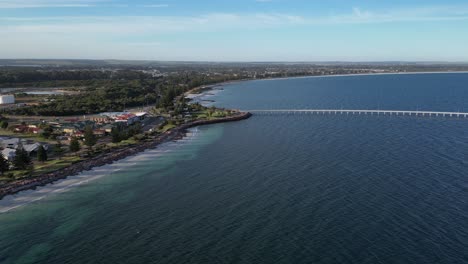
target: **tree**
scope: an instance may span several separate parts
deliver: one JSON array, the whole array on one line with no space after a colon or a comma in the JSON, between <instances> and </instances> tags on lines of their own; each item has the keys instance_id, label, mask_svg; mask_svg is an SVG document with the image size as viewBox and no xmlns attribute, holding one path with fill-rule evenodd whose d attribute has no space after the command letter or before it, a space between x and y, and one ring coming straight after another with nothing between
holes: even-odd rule
<instances>
[{"instance_id":1,"label":"tree","mask_svg":"<svg viewBox=\"0 0 468 264\"><path fill-rule=\"evenodd\" d=\"M70 144L69 148L71 152L75 152L79 151L81 147L80 148L80 144L77 138L75 137L73 137L70 142Z\"/></svg>"},{"instance_id":2,"label":"tree","mask_svg":"<svg viewBox=\"0 0 468 264\"><path fill-rule=\"evenodd\" d=\"M47 139L51 136L53 132L53 128L50 126L48 125L43 128L43 132L41 134L42 137L46 139Z\"/></svg>"},{"instance_id":3,"label":"tree","mask_svg":"<svg viewBox=\"0 0 468 264\"><path fill-rule=\"evenodd\" d=\"M2 153L0 153L0 175L3 175L3 173L9 170L10 166L10 164L8 160L4 157Z\"/></svg>"},{"instance_id":4,"label":"tree","mask_svg":"<svg viewBox=\"0 0 468 264\"><path fill-rule=\"evenodd\" d=\"M13 161L13 164L16 168L25 170L31 163L31 159L28 152L20 145L19 145L15 153L15 157Z\"/></svg>"},{"instance_id":5,"label":"tree","mask_svg":"<svg viewBox=\"0 0 468 264\"><path fill-rule=\"evenodd\" d=\"M141 123L137 122L139 123L136 123L132 125L128 128L128 131L129 137L132 136L133 136L142 132L142 127Z\"/></svg>"},{"instance_id":6,"label":"tree","mask_svg":"<svg viewBox=\"0 0 468 264\"><path fill-rule=\"evenodd\" d=\"M86 126L84 133L85 144L89 147L90 147L94 146L97 142L97 139L95 135L94 134L92 126L88 126L90 125Z\"/></svg>"},{"instance_id":7,"label":"tree","mask_svg":"<svg viewBox=\"0 0 468 264\"><path fill-rule=\"evenodd\" d=\"M111 131L112 142L114 143L118 143L122 140L121 137L120 129L117 127L113 127Z\"/></svg>"},{"instance_id":8,"label":"tree","mask_svg":"<svg viewBox=\"0 0 468 264\"><path fill-rule=\"evenodd\" d=\"M44 162L48 160L47 151L45 149L41 144L40 147L38 149L37 153L37 157L38 161L43 162Z\"/></svg>"},{"instance_id":9,"label":"tree","mask_svg":"<svg viewBox=\"0 0 468 264\"><path fill-rule=\"evenodd\" d=\"M62 143L60 141L56 141L58 142L54 145L53 151L54 153L58 158L59 159L60 159L62 154L64 151L62 147Z\"/></svg>"},{"instance_id":10,"label":"tree","mask_svg":"<svg viewBox=\"0 0 468 264\"><path fill-rule=\"evenodd\" d=\"M0 128L5 129L7 129L9 125L9 124L6 120L2 120L0 123Z\"/></svg>"}]
</instances>

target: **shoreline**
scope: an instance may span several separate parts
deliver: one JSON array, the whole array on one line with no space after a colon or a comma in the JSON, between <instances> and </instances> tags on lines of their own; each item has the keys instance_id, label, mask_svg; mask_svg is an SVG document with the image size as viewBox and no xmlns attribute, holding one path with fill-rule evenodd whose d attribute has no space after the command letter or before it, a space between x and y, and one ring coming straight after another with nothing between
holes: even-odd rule
<instances>
[{"instance_id":1,"label":"shoreline","mask_svg":"<svg viewBox=\"0 0 468 264\"><path fill-rule=\"evenodd\" d=\"M317 75L312 75L294 76L282 77L260 78L251 78L235 80L230 80L212 84L208 85L205 85L193 88L188 91L184 93L184 96L203 94L201 93L193 93L194 90L202 89L206 89L206 91L210 91L217 87L222 87L226 85L243 82L254 81L267 81L282 80L297 79L320 78L342 77L365 76L369 76L378 75L376 76L385 75L412 75L435 74L468 74L468 71L417 71L413 72L384 72L362 73L339 74Z\"/></svg>"},{"instance_id":2,"label":"shoreline","mask_svg":"<svg viewBox=\"0 0 468 264\"><path fill-rule=\"evenodd\" d=\"M362 73L340 74L318 75L312 75L296 76L284 77L262 78L252 79L248 79L232 81L228 81L218 84L221 86L231 83L249 81L267 81L282 80L297 79L320 78L344 77L363 76L370 76L377 75L375 76L386 75L413 75L436 74L468 74L468 71L428 71L426 72L416 71L414 72L390 72Z\"/></svg>"},{"instance_id":3,"label":"shoreline","mask_svg":"<svg viewBox=\"0 0 468 264\"><path fill-rule=\"evenodd\" d=\"M223 86L232 83L244 82L253 81L271 81L282 80L297 79L320 78L343 77L361 76L384 75L402 75L437 74L468 74L468 71L426 71L428 72L420 71L416 71L414 72L383 72L361 73L338 74L316 75L309 75L297 76L281 77L267 78L247 79L228 81L222 82L218 84L215 84L215 86Z\"/></svg>"},{"instance_id":4,"label":"shoreline","mask_svg":"<svg viewBox=\"0 0 468 264\"><path fill-rule=\"evenodd\" d=\"M295 79L314 78L324 78L339 77L358 76L389 75L413 75L436 74L468 74L468 71L430 71L426 72L417 71L413 72L396 72L368 73L346 74L340 74L318 75L309 75L301 76L285 77L269 78L251 79L254 80L262 81L279 80Z\"/></svg>"},{"instance_id":5,"label":"shoreline","mask_svg":"<svg viewBox=\"0 0 468 264\"><path fill-rule=\"evenodd\" d=\"M49 184L38 186L33 189L24 190L12 195L8 195L0 200L0 215L4 214L30 204L40 201L56 194L64 193L78 186L84 185L105 177L113 177L113 174L120 171L128 166L132 166L136 162L147 159L147 155L151 155L152 158L157 158L166 155L166 153L171 152L185 144L184 140L190 140L198 135L198 127L195 127L188 130L185 136L179 140L168 141L160 145L156 148L146 150L124 158L113 163L106 164L101 166L95 167L88 171L83 171L75 175L61 179Z\"/></svg>"},{"instance_id":6,"label":"shoreline","mask_svg":"<svg viewBox=\"0 0 468 264\"><path fill-rule=\"evenodd\" d=\"M82 161L78 162L67 167L32 178L14 181L3 187L0 187L0 200L10 195L16 194L22 191L33 190L37 187L55 183L60 180L75 176L84 171L89 171L94 168L110 164L145 151L149 149L153 149L162 144L171 141L183 138L189 128L205 125L245 120L249 118L253 115L248 112L239 112L238 114L233 116L210 120L199 120L178 126L158 136L153 140L149 142L143 142L136 145L127 147L111 152L99 154L98 156Z\"/></svg>"}]
</instances>

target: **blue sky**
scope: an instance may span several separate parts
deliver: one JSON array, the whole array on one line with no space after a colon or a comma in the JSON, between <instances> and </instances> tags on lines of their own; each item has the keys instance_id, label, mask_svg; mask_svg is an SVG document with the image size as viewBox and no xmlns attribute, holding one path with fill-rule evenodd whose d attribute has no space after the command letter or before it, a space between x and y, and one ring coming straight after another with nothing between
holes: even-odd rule
<instances>
[{"instance_id":1,"label":"blue sky","mask_svg":"<svg viewBox=\"0 0 468 264\"><path fill-rule=\"evenodd\" d=\"M206 61L435 61L459 61L468 62L468 2L459 0L434 1L402 0L386 1L368 0L231 0L227 1L179 0L0 0L0 58L48 58L103 59L171 60Z\"/></svg>"}]
</instances>

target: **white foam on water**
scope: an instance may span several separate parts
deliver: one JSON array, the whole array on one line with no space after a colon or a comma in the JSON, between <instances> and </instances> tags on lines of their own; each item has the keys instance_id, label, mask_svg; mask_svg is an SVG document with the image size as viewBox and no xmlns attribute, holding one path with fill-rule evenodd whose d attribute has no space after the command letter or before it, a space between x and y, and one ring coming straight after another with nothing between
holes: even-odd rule
<instances>
[{"instance_id":1,"label":"white foam on water","mask_svg":"<svg viewBox=\"0 0 468 264\"><path fill-rule=\"evenodd\" d=\"M0 214L8 212L21 207L41 200L52 195L63 193L75 187L86 184L106 176L115 175L115 173L122 170L138 164L143 161L153 160L158 157L160 157L196 139L199 134L198 128L189 129L185 137L176 141L163 143L154 149L150 149L132 156L122 159L111 164L107 164L99 167L96 167L89 171L85 171L73 176L70 176L65 179L59 180L53 183L38 187L34 190L25 190L13 195L9 195L0 200Z\"/></svg>"},{"instance_id":2,"label":"white foam on water","mask_svg":"<svg viewBox=\"0 0 468 264\"><path fill-rule=\"evenodd\" d=\"M189 94L185 97L191 99L195 102L197 102L201 104L203 106L208 107L212 105L213 105L214 102L208 101L213 97L214 97L224 90L217 88L213 88L213 89L205 91L201 93L197 94Z\"/></svg>"}]
</instances>

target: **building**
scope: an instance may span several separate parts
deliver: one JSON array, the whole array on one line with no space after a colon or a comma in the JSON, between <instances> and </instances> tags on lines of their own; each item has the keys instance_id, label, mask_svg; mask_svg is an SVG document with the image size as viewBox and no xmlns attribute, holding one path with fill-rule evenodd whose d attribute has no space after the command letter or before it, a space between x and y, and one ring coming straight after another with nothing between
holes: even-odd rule
<instances>
[{"instance_id":1,"label":"building","mask_svg":"<svg viewBox=\"0 0 468 264\"><path fill-rule=\"evenodd\" d=\"M16 154L16 150L12 149L7 149L9 148L2 150L1 153L5 159L7 159L9 161L13 161L14 157L15 159Z\"/></svg>"},{"instance_id":2,"label":"building","mask_svg":"<svg viewBox=\"0 0 468 264\"><path fill-rule=\"evenodd\" d=\"M93 129L93 134L97 136L105 136L106 134L106 130L102 129L95 129L94 131Z\"/></svg>"},{"instance_id":3,"label":"building","mask_svg":"<svg viewBox=\"0 0 468 264\"><path fill-rule=\"evenodd\" d=\"M63 130L64 133L71 135L80 130L76 129L78 128L72 127L64 127Z\"/></svg>"},{"instance_id":4,"label":"building","mask_svg":"<svg viewBox=\"0 0 468 264\"><path fill-rule=\"evenodd\" d=\"M19 145L17 144L23 143L20 138L4 138L0 139L0 147L14 149ZM27 142L23 142L25 143Z\"/></svg>"},{"instance_id":5,"label":"building","mask_svg":"<svg viewBox=\"0 0 468 264\"><path fill-rule=\"evenodd\" d=\"M14 95L0 95L0 105L7 104L13 104L15 103L15 99Z\"/></svg>"},{"instance_id":6,"label":"building","mask_svg":"<svg viewBox=\"0 0 468 264\"><path fill-rule=\"evenodd\" d=\"M140 119L138 120L143 120L147 117L148 113L146 112L138 112L134 114Z\"/></svg>"},{"instance_id":7,"label":"building","mask_svg":"<svg viewBox=\"0 0 468 264\"><path fill-rule=\"evenodd\" d=\"M106 133L110 134L112 131L113 126L109 124L107 125L106 125L100 128L104 130L105 130Z\"/></svg>"},{"instance_id":8,"label":"building","mask_svg":"<svg viewBox=\"0 0 468 264\"><path fill-rule=\"evenodd\" d=\"M47 150L49 149L49 145L48 144L44 144L32 141L33 140L26 140L18 138L0 138L0 147L4 149L3 150L2 152L5 157L5 158L9 159L7 155L11 156L16 150L17 148L21 147L26 151L27 151L29 155L33 155L34 156L36 154L39 147L42 146Z\"/></svg>"},{"instance_id":9,"label":"building","mask_svg":"<svg viewBox=\"0 0 468 264\"><path fill-rule=\"evenodd\" d=\"M134 114L130 113L125 113L127 114L120 115L115 117L114 122L117 123L123 123L129 125L131 125L136 122L140 120L140 118Z\"/></svg>"},{"instance_id":10,"label":"building","mask_svg":"<svg viewBox=\"0 0 468 264\"><path fill-rule=\"evenodd\" d=\"M36 143L32 144L27 144L23 145L24 150L31 156L36 156L39 148L41 146L47 151L49 149L49 145L47 144Z\"/></svg>"},{"instance_id":11,"label":"building","mask_svg":"<svg viewBox=\"0 0 468 264\"><path fill-rule=\"evenodd\" d=\"M109 112L107 113L102 113L99 115L109 118L109 120L113 120L115 124L116 123L122 123L127 125L131 125L139 121L144 119L147 115L147 113L145 112L139 112L135 114L128 112Z\"/></svg>"}]
</instances>

